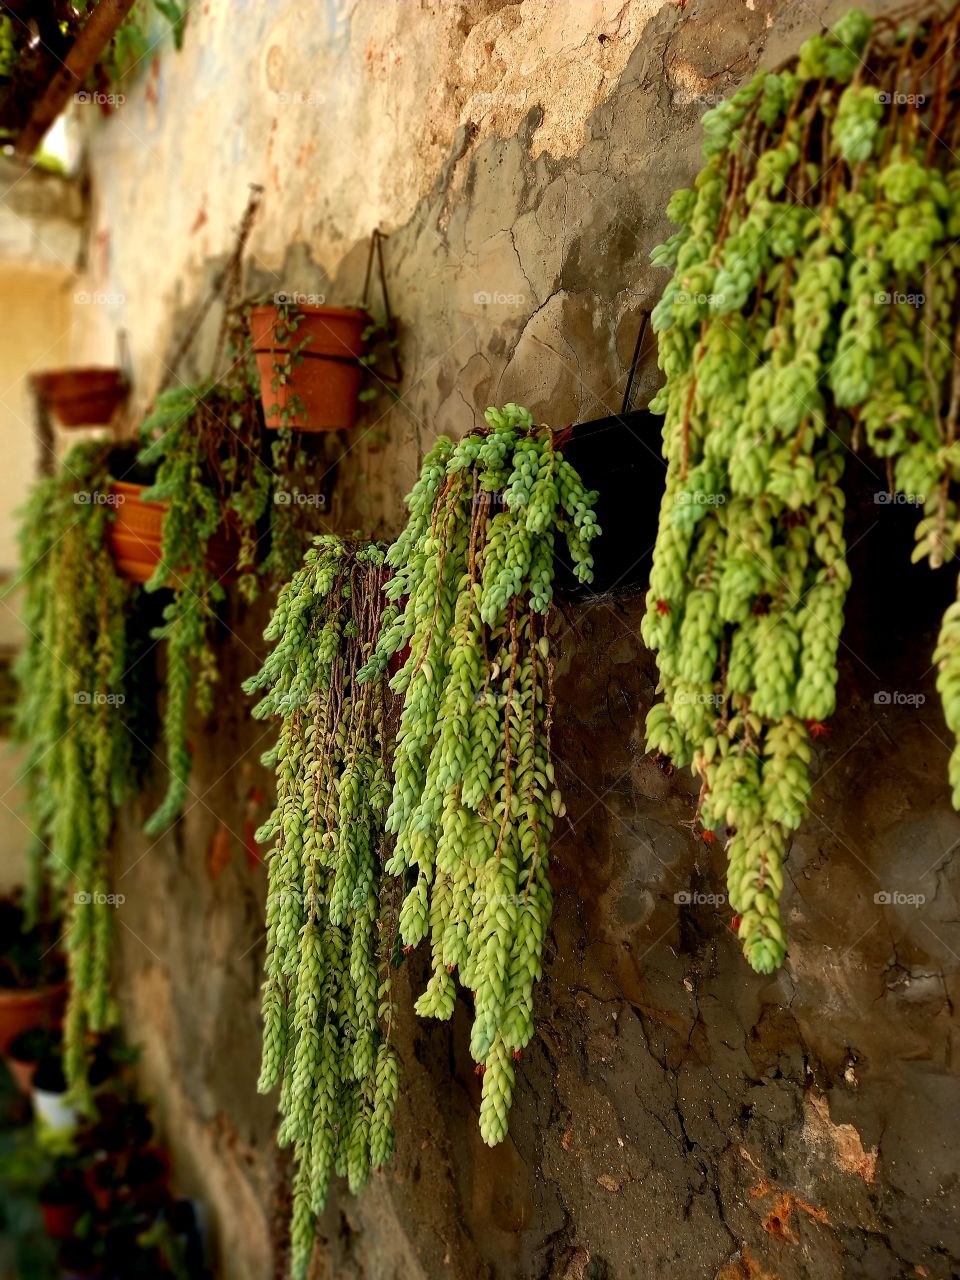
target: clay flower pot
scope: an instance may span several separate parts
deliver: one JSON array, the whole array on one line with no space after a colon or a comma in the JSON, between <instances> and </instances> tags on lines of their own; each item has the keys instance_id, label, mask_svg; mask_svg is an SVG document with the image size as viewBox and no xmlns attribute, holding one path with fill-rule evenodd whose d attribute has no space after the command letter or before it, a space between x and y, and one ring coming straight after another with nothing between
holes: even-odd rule
<instances>
[{"instance_id":1,"label":"clay flower pot","mask_svg":"<svg viewBox=\"0 0 960 1280\"><path fill-rule=\"evenodd\" d=\"M66 1240L72 1238L80 1215L80 1208L75 1197L62 1201L58 1198L48 1198L50 1193L40 1191L39 1204L46 1234L53 1240Z\"/></svg>"},{"instance_id":2,"label":"clay flower pot","mask_svg":"<svg viewBox=\"0 0 960 1280\"><path fill-rule=\"evenodd\" d=\"M5 1061L10 1073L21 1092L29 1096L32 1091L34 1077L40 1062L51 1053L59 1050L60 1041L59 1030L43 1026L29 1029L13 1039L5 1056Z\"/></svg>"},{"instance_id":3,"label":"clay flower pot","mask_svg":"<svg viewBox=\"0 0 960 1280\"><path fill-rule=\"evenodd\" d=\"M38 1064L34 1061L22 1060L8 1055L5 1060L8 1069L19 1091L29 1097L32 1090L32 1081Z\"/></svg>"},{"instance_id":4,"label":"clay flower pot","mask_svg":"<svg viewBox=\"0 0 960 1280\"><path fill-rule=\"evenodd\" d=\"M5 1054L13 1040L26 1031L42 1025L57 1025L60 1020L67 995L67 983L61 983L53 986L22 990L0 989L0 1053Z\"/></svg>"},{"instance_id":5,"label":"clay flower pot","mask_svg":"<svg viewBox=\"0 0 960 1280\"><path fill-rule=\"evenodd\" d=\"M32 376L31 381L36 392L60 425L67 428L108 425L127 394L129 386L121 369L88 367L42 372Z\"/></svg>"},{"instance_id":6,"label":"clay flower pot","mask_svg":"<svg viewBox=\"0 0 960 1280\"><path fill-rule=\"evenodd\" d=\"M143 495L149 486L117 481L110 487L116 514L109 525L108 542L119 575L129 581L144 583L149 580L161 559L163 522L168 504L164 502L144 502ZM216 533L208 545L208 565L218 578L225 581L229 579L236 565L238 550L236 542L225 534Z\"/></svg>"},{"instance_id":7,"label":"clay flower pot","mask_svg":"<svg viewBox=\"0 0 960 1280\"><path fill-rule=\"evenodd\" d=\"M366 313L360 309L308 306L298 307L299 323L294 333L283 333L279 308L273 305L255 307L250 313L250 327L261 387L261 399L267 428L276 429L287 426L305 431L320 432L350 428L355 422L362 370L359 360L364 351L363 332L370 322ZM285 365L287 353L298 348L307 339L306 343L290 362L285 381L274 388L275 363ZM292 413L285 422L283 412L289 405Z\"/></svg>"}]
</instances>

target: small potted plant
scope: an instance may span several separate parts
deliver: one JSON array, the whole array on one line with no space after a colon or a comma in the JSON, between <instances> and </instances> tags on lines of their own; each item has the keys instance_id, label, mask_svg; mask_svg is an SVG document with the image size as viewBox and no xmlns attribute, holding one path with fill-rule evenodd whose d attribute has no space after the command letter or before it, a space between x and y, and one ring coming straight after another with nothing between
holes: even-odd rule
<instances>
[{"instance_id":1,"label":"small potted plant","mask_svg":"<svg viewBox=\"0 0 960 1280\"><path fill-rule=\"evenodd\" d=\"M76 1130L80 1117L77 1107L68 1100L68 1087L59 1055L49 1055L38 1063L33 1079L31 1096L35 1115L39 1123L49 1131L56 1133L67 1133Z\"/></svg>"},{"instance_id":2,"label":"small potted plant","mask_svg":"<svg viewBox=\"0 0 960 1280\"><path fill-rule=\"evenodd\" d=\"M370 317L361 308L340 308L323 305L295 305L280 293L271 304L252 307L250 314L250 330L258 371L266 426L271 429L292 428L315 433L351 428L356 417Z\"/></svg>"},{"instance_id":3,"label":"small potted plant","mask_svg":"<svg viewBox=\"0 0 960 1280\"><path fill-rule=\"evenodd\" d=\"M128 396L129 385L123 371L117 368L86 367L42 372L32 375L31 380L34 391L44 406L62 427L69 428L109 425L120 406Z\"/></svg>"},{"instance_id":4,"label":"small potted plant","mask_svg":"<svg viewBox=\"0 0 960 1280\"><path fill-rule=\"evenodd\" d=\"M6 1062L12 1076L19 1089L27 1096L31 1093L33 1081L38 1065L44 1058L58 1054L61 1041L59 1031L42 1026L31 1028L23 1032L12 1041L7 1051Z\"/></svg>"},{"instance_id":5,"label":"small potted plant","mask_svg":"<svg viewBox=\"0 0 960 1280\"><path fill-rule=\"evenodd\" d=\"M156 478L156 468L137 463L135 450L117 450L110 453L111 472L125 476L123 480L113 480L109 486L114 516L108 528L107 539L118 574L127 581L144 584L152 578L163 557L163 531L170 505L169 501L151 499L150 494ZM221 580L229 580L237 563L239 547L228 528L215 530L207 543L205 560L212 574ZM178 399L175 412L182 412L182 404Z\"/></svg>"},{"instance_id":6,"label":"small potted plant","mask_svg":"<svg viewBox=\"0 0 960 1280\"><path fill-rule=\"evenodd\" d=\"M56 1163L54 1171L39 1190L38 1197L45 1230L50 1239L66 1240L72 1237L84 1206L85 1197L82 1179L76 1167L61 1160Z\"/></svg>"},{"instance_id":7,"label":"small potted plant","mask_svg":"<svg viewBox=\"0 0 960 1280\"><path fill-rule=\"evenodd\" d=\"M63 961L54 945L55 940L49 929L39 926L29 926L18 903L10 898L0 901L0 935L4 940L4 951L0 959L0 1052L5 1054L13 1040L24 1031L43 1025L54 1026L60 1021L67 993Z\"/></svg>"}]
</instances>

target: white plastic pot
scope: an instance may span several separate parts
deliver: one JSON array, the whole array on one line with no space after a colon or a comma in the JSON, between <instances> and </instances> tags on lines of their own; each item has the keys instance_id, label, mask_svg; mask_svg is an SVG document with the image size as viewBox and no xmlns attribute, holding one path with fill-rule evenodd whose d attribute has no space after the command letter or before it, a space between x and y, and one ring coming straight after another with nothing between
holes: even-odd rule
<instances>
[{"instance_id":1,"label":"white plastic pot","mask_svg":"<svg viewBox=\"0 0 960 1280\"><path fill-rule=\"evenodd\" d=\"M78 1127L80 1116L78 1109L67 1101L64 1093L49 1092L35 1087L32 1092L32 1100L35 1116L49 1129L55 1131L69 1131Z\"/></svg>"}]
</instances>

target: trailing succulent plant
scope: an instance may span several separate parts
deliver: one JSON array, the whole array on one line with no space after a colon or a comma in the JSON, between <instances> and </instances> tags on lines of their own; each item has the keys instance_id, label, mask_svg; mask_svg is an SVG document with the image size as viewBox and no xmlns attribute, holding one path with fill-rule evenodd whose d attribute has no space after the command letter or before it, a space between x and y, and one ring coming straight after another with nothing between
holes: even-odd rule
<instances>
[{"instance_id":1,"label":"trailing succulent plant","mask_svg":"<svg viewBox=\"0 0 960 1280\"><path fill-rule=\"evenodd\" d=\"M203 716L210 712L217 669L213 640L219 604L226 598L226 583L236 577L239 593L246 602L257 598L260 578L287 572L294 555L299 559L297 511L276 501L276 479L288 470L295 448L290 430L271 433L271 466L264 461L263 431L258 407L256 372L240 308L230 318L227 339L228 374L195 386L178 385L163 391L141 429L143 444L137 461L156 470L156 482L144 493L144 501L165 502L162 559L146 588L149 592L169 587L173 592L154 637L167 640L167 685L164 715L164 735L169 775L165 798L144 827L149 835L157 835L179 816L188 794L191 757L187 742L187 718L193 704ZM271 552L260 558L261 538L269 527Z\"/></svg>"},{"instance_id":2,"label":"trailing succulent plant","mask_svg":"<svg viewBox=\"0 0 960 1280\"><path fill-rule=\"evenodd\" d=\"M27 639L15 666L19 690L14 733L26 749L24 777L34 843L33 902L39 901L45 884L64 905L64 943L68 958L70 993L64 1031L65 1072L73 1093L82 1101L85 1092L88 1033L102 1033L111 1022L110 969L112 935L108 853L115 811L127 792L133 774L130 736L123 711L129 682L126 626L130 589L116 574L104 534L110 518L108 449L101 443L81 443L69 453L56 474L36 481L24 511L20 534L21 578L25 588L23 615Z\"/></svg>"},{"instance_id":3,"label":"trailing succulent plant","mask_svg":"<svg viewBox=\"0 0 960 1280\"><path fill-rule=\"evenodd\" d=\"M278 804L256 838L270 847L261 1093L280 1085L280 1144L293 1144L297 1166L291 1226L291 1266L293 1277L305 1276L312 1251L315 1216L323 1209L333 1171L347 1176L351 1191L360 1191L373 1167L383 1166L393 1150L393 1113L399 1086L399 1062L390 1041L393 1013L391 965L395 950L396 910L392 881L385 875L385 816L391 790L390 696L384 675L360 685L358 669L372 655L384 606L382 587L387 574L383 549L326 535L316 538L297 573L281 590L265 638L274 645L260 672L245 683L245 691L265 694L252 714L280 721L277 743L262 759L276 771Z\"/></svg>"},{"instance_id":4,"label":"trailing succulent plant","mask_svg":"<svg viewBox=\"0 0 960 1280\"><path fill-rule=\"evenodd\" d=\"M535 427L528 411L512 404L486 412L489 430L469 434L456 445L442 436L428 456L408 500L409 522L386 556L392 570L381 638L359 679L381 679L391 656L409 646L409 655L390 684L404 699L394 764L394 789L386 825L397 841L387 867L406 890L399 921L402 942L408 950L430 937L433 974L416 1007L420 1014L449 1019L455 1003L455 972L475 997L471 1052L484 1078L479 1129L490 1146L505 1137L514 1081L514 1062L531 1038L533 988L541 973L541 952L551 913L548 853L554 818L564 810L550 757L550 727L553 702L548 627L556 540L565 539L580 581L592 579L591 541L599 531L593 512L594 496L554 446L549 429Z\"/></svg>"},{"instance_id":5,"label":"trailing succulent plant","mask_svg":"<svg viewBox=\"0 0 960 1280\"><path fill-rule=\"evenodd\" d=\"M765 974L782 962L787 944L778 909L787 843L804 816L810 786L811 742L835 708L838 648L850 575L845 552L841 482L847 452L863 443L886 465L889 483L924 504L914 557L936 566L955 558L960 529L952 483L960 477L960 342L957 273L960 262L960 166L957 162L958 11L902 27L851 11L829 33L809 39L785 70L757 76L704 118L704 164L693 189L676 192L667 213L681 227L652 257L674 272L653 315L666 382L651 408L664 412L663 450L669 466L642 634L657 656L664 698L647 716L648 745L702 778L700 813L706 826L727 829L729 895L748 962ZM948 725L960 732L960 603L948 609L935 657ZM955 803L960 805L960 748L950 761Z\"/></svg>"}]
</instances>

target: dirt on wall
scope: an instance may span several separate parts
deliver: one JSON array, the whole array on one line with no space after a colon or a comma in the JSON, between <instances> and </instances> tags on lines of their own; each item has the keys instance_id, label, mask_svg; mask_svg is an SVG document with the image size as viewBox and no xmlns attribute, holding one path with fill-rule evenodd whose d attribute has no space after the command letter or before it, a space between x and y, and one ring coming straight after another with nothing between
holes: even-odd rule
<instances>
[{"instance_id":1,"label":"dirt on wall","mask_svg":"<svg viewBox=\"0 0 960 1280\"><path fill-rule=\"evenodd\" d=\"M403 1078L396 1157L357 1200L338 1188L322 1220L314 1276L350 1280L698 1280L950 1277L960 1273L957 1167L960 1091L953 1052L960 952L960 820L949 807L947 740L930 666L936 625L954 584L909 565L912 512L879 500L886 479L854 455L847 463L848 539L855 582L844 639L839 711L817 746L817 781L808 818L790 849L785 908L792 946L783 971L764 979L741 959L723 893L723 851L693 830L696 784L645 756L641 730L657 677L638 634L644 599L635 591L557 610L556 760L569 812L550 856L557 901L537 1001L537 1033L519 1065L509 1138L492 1152L478 1138L479 1086L468 1051L469 1001L462 997L450 1025L415 1020L410 1007L426 976L425 957L411 956L401 980ZM387 256L407 378L399 403L384 397L341 448L329 525L394 534L422 452L440 430L459 435L477 423L486 403L517 399L557 427L617 408L641 311L657 297L664 275L648 267L648 250L666 235L665 199L697 171L701 111L758 65L777 61L841 6L691 0L649 14L627 5L631 49L575 141L544 148L537 139L551 103L534 101L498 132L466 118L412 215L390 229ZM238 684L259 662L266 602L247 610L234 600L225 624L219 702L209 724L194 726L194 797L176 830L149 847L134 813L125 815L117 849L120 991L129 1034L144 1044L141 1073L175 1154L178 1180L208 1203L223 1280L268 1280L282 1263L286 1166L273 1147L274 1100L256 1095L265 877L249 839L270 804L270 780L256 761L269 730L251 720ZM251 283L345 299L358 296L367 247L360 237L321 263L304 241L290 246L283 261L251 264ZM662 465L655 436L633 505L638 556L652 543ZM527 15L528 3L488 7L502 22ZM641 368L641 397L656 384L653 360ZM215 254L202 267L207 282L222 260ZM125 228L110 229L122 255Z\"/></svg>"}]
</instances>

